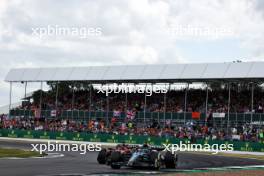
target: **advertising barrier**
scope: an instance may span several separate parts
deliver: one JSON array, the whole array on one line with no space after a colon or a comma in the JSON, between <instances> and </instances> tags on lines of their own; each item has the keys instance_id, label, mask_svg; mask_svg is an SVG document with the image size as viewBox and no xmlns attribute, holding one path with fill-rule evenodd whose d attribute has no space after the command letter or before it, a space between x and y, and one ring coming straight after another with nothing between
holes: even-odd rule
<instances>
[{"instance_id":1,"label":"advertising barrier","mask_svg":"<svg viewBox=\"0 0 264 176\"><path fill-rule=\"evenodd\" d=\"M151 145L155 145L160 146L164 144L178 144L182 141L184 143L190 143L189 139L180 139L172 137L155 137L147 136L125 135L103 134L95 134L83 132L80 133L76 132L58 132L38 131L24 130L20 130L0 129L0 137L19 138L42 139L65 140L79 141L94 142L122 143L124 142L130 144L142 144L146 142ZM239 151L245 151L264 152L264 141L260 142L253 142L231 141L209 140L196 139L196 144L207 144L211 145L216 144L220 145L223 144L233 144L234 150Z\"/></svg>"}]
</instances>

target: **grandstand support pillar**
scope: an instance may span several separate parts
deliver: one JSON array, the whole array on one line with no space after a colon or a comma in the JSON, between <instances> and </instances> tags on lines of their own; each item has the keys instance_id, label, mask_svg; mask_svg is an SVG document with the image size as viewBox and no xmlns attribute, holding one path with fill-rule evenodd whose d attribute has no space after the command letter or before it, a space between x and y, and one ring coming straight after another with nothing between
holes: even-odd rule
<instances>
[{"instance_id":1,"label":"grandstand support pillar","mask_svg":"<svg viewBox=\"0 0 264 176\"><path fill-rule=\"evenodd\" d=\"M205 113L207 116L208 106L208 83L206 83L206 100L205 109Z\"/></svg>"},{"instance_id":2,"label":"grandstand support pillar","mask_svg":"<svg viewBox=\"0 0 264 176\"><path fill-rule=\"evenodd\" d=\"M206 95L205 108L205 124L206 122L208 111L208 83L206 83Z\"/></svg>"},{"instance_id":3,"label":"grandstand support pillar","mask_svg":"<svg viewBox=\"0 0 264 176\"><path fill-rule=\"evenodd\" d=\"M24 96L25 100L26 99L27 89L27 80L25 83Z\"/></svg>"},{"instance_id":4,"label":"grandstand support pillar","mask_svg":"<svg viewBox=\"0 0 264 176\"><path fill-rule=\"evenodd\" d=\"M188 95L189 83L187 83L186 90L185 89L185 94L184 107L184 125L186 123L186 119L187 105L187 99Z\"/></svg>"},{"instance_id":5,"label":"grandstand support pillar","mask_svg":"<svg viewBox=\"0 0 264 176\"><path fill-rule=\"evenodd\" d=\"M228 83L228 111L227 118L228 116L227 123L227 130L229 127L229 125L230 121L229 123L230 117L230 106L231 94L231 90L230 89L231 85L232 84Z\"/></svg>"},{"instance_id":6,"label":"grandstand support pillar","mask_svg":"<svg viewBox=\"0 0 264 176\"><path fill-rule=\"evenodd\" d=\"M56 98L55 102L56 116L54 117L58 118L57 117L58 111L57 113L58 107L58 96L59 86L59 82L57 82L56 87Z\"/></svg>"},{"instance_id":7,"label":"grandstand support pillar","mask_svg":"<svg viewBox=\"0 0 264 176\"><path fill-rule=\"evenodd\" d=\"M251 94L251 122L252 124L253 117L254 103L254 84L252 81Z\"/></svg>"},{"instance_id":8,"label":"grandstand support pillar","mask_svg":"<svg viewBox=\"0 0 264 176\"><path fill-rule=\"evenodd\" d=\"M168 92L164 93L164 107L163 114L164 128L166 124L165 121L166 117L165 119L166 113L166 103L167 93ZM165 85L165 90L166 88L166 83ZM169 83L169 85L170 85L170 84Z\"/></svg>"},{"instance_id":9,"label":"grandstand support pillar","mask_svg":"<svg viewBox=\"0 0 264 176\"><path fill-rule=\"evenodd\" d=\"M10 82L10 86L9 97L9 112L8 117L11 118L11 113L10 115L12 101L12 82Z\"/></svg>"},{"instance_id":10,"label":"grandstand support pillar","mask_svg":"<svg viewBox=\"0 0 264 176\"><path fill-rule=\"evenodd\" d=\"M39 107L40 113L40 117L43 117L41 116L42 112L41 114L42 108L42 93L43 87L43 83L41 80L40 89L40 96Z\"/></svg>"},{"instance_id":11,"label":"grandstand support pillar","mask_svg":"<svg viewBox=\"0 0 264 176\"><path fill-rule=\"evenodd\" d=\"M91 100L92 96L92 85L91 83L89 90L89 122L91 119L91 108L92 98Z\"/></svg>"},{"instance_id":12,"label":"grandstand support pillar","mask_svg":"<svg viewBox=\"0 0 264 176\"><path fill-rule=\"evenodd\" d=\"M109 127L109 98L110 94L107 94L106 100L107 102L106 101L107 105L107 114L106 112L107 118L107 127ZM107 92L109 89L109 84L107 84Z\"/></svg>"},{"instance_id":13,"label":"grandstand support pillar","mask_svg":"<svg viewBox=\"0 0 264 176\"><path fill-rule=\"evenodd\" d=\"M145 90L144 103L144 128L146 124L146 103L147 99L146 95L147 87L147 83L145 86Z\"/></svg>"},{"instance_id":14,"label":"grandstand support pillar","mask_svg":"<svg viewBox=\"0 0 264 176\"><path fill-rule=\"evenodd\" d=\"M125 113L127 113L128 106L128 102L127 91L125 91ZM128 83L127 86L128 88Z\"/></svg>"},{"instance_id":15,"label":"grandstand support pillar","mask_svg":"<svg viewBox=\"0 0 264 176\"><path fill-rule=\"evenodd\" d=\"M75 93L74 89L75 85L73 82L73 84L72 87L73 85L72 90L72 96L71 109L71 117L73 120L73 113L74 107L74 103L75 99L74 101L75 97Z\"/></svg>"}]
</instances>

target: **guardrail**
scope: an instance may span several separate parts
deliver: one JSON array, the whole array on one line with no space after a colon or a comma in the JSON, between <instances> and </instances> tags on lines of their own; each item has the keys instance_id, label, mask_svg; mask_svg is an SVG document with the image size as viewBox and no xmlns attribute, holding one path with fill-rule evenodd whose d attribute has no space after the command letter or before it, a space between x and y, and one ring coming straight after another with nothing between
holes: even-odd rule
<instances>
[{"instance_id":1,"label":"guardrail","mask_svg":"<svg viewBox=\"0 0 264 176\"><path fill-rule=\"evenodd\" d=\"M152 145L160 146L163 144L179 144L181 140L184 143L188 143L189 139L182 139L171 137L156 137L148 136L126 135L102 134L95 134L84 132L58 132L40 131L24 130L20 130L0 129L0 137L19 138L42 139L66 140L78 141L99 142L120 143L124 142L130 144L142 144L146 142ZM207 144L211 145L216 144L220 145L223 144L233 144L234 150L239 151L245 151L264 152L264 141L260 142L251 142L235 141L231 141L209 140L197 139L196 142L198 144Z\"/></svg>"}]
</instances>

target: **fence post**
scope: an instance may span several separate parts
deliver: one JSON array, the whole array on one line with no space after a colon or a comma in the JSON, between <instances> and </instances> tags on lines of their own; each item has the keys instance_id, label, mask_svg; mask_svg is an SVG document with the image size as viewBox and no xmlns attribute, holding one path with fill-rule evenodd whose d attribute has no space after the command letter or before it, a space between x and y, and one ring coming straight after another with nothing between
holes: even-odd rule
<instances>
[{"instance_id":1,"label":"fence post","mask_svg":"<svg viewBox=\"0 0 264 176\"><path fill-rule=\"evenodd\" d=\"M56 118L57 118L58 104L58 96L59 86L59 82L57 82L56 87L56 97L55 104L56 114Z\"/></svg>"},{"instance_id":2,"label":"fence post","mask_svg":"<svg viewBox=\"0 0 264 176\"><path fill-rule=\"evenodd\" d=\"M238 122L237 113L236 114L236 128L238 126Z\"/></svg>"},{"instance_id":3,"label":"fence post","mask_svg":"<svg viewBox=\"0 0 264 176\"><path fill-rule=\"evenodd\" d=\"M261 113L259 113L259 125L261 125Z\"/></svg>"},{"instance_id":4,"label":"fence post","mask_svg":"<svg viewBox=\"0 0 264 176\"><path fill-rule=\"evenodd\" d=\"M10 86L9 95L9 118L11 118L11 112L12 98L12 82L10 82Z\"/></svg>"},{"instance_id":5,"label":"fence post","mask_svg":"<svg viewBox=\"0 0 264 176\"><path fill-rule=\"evenodd\" d=\"M229 82L228 85L228 115L227 126L227 130L229 128L229 124L230 112L230 104L231 96L231 92L230 88L231 86Z\"/></svg>"},{"instance_id":6,"label":"fence post","mask_svg":"<svg viewBox=\"0 0 264 176\"><path fill-rule=\"evenodd\" d=\"M189 87L189 83L187 83L187 86L185 92L185 96L184 100L185 98L184 105L184 123L185 125L186 117L187 105L188 91Z\"/></svg>"},{"instance_id":7,"label":"fence post","mask_svg":"<svg viewBox=\"0 0 264 176\"><path fill-rule=\"evenodd\" d=\"M252 83L251 92L251 125L252 123L253 117L254 103L254 83Z\"/></svg>"},{"instance_id":8,"label":"fence post","mask_svg":"<svg viewBox=\"0 0 264 176\"><path fill-rule=\"evenodd\" d=\"M41 80L40 89L40 99L39 104L40 116L42 119L42 91L43 87L43 83Z\"/></svg>"},{"instance_id":9,"label":"fence post","mask_svg":"<svg viewBox=\"0 0 264 176\"><path fill-rule=\"evenodd\" d=\"M146 106L147 96L146 98L147 85L145 86L145 90L144 103L144 128L146 126L145 122L146 112Z\"/></svg>"}]
</instances>

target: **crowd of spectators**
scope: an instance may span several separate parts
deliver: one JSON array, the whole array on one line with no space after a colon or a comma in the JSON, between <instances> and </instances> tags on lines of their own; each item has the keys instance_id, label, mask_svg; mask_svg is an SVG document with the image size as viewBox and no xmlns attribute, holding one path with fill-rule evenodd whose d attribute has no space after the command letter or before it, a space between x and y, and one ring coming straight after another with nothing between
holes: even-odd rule
<instances>
[{"instance_id":1,"label":"crowd of spectators","mask_svg":"<svg viewBox=\"0 0 264 176\"><path fill-rule=\"evenodd\" d=\"M164 98L164 94L160 93L154 93L150 96L146 96L146 108L145 105L145 96L139 93L117 93L119 94L112 93L107 97L104 93L97 93L97 90L92 91L90 101L90 92L87 90L77 90L74 94L70 93L63 94L58 96L57 107L54 96L49 96L49 93L42 97L42 110L64 110L74 110L97 111L112 111L117 110L121 112L126 112L126 110L142 111L146 110L146 112L183 112L185 109L185 90L171 90L166 93L166 98ZM230 112L247 113L254 112L259 113L263 113L264 96L264 92L259 90L255 92L253 109L251 108L252 104L251 90L244 90L240 91L232 90L230 100ZM228 112L228 91L224 89L214 90L216 91L209 90L208 97L208 108L213 112ZM187 112L192 112L196 111L201 112L205 112L206 102L206 91L201 89L190 89L187 96L186 109ZM17 108L19 109L39 109L39 102L34 101ZM109 103L107 105L107 98Z\"/></svg>"},{"instance_id":2,"label":"crowd of spectators","mask_svg":"<svg viewBox=\"0 0 264 176\"><path fill-rule=\"evenodd\" d=\"M187 95L185 90L169 90L166 94L158 93L154 93L150 96L146 97L140 93L111 93L108 97L102 93L97 93L95 89L91 92L88 90L76 90L74 93L70 92L58 95L57 105L53 94L46 93L42 98L41 110L74 110L97 111L114 111L114 116L108 121L103 118L94 119L92 118L86 121L65 119L27 118L19 117L8 119L1 115L0 122L0 128L11 129L42 130L47 131L100 133L111 133L125 135L130 135L167 136L171 136L179 138L211 139L226 140L257 141L264 141L264 129L260 126L255 126L246 123L232 128L224 129L210 125L208 121L202 124L191 123L191 125L187 123L180 125L176 125L169 122L162 126L156 121L149 122L148 124L136 123L134 114L141 111L152 112L184 112L185 108L185 96L187 97L186 108L186 112L205 112L206 102L206 90L202 89L189 89ZM251 109L251 89L237 90L232 89L230 95L230 112L247 113L253 112L258 113L263 113L264 93L262 90L256 90L253 98L254 100L253 109ZM222 112L226 113L228 110L228 91L225 89L219 89L217 90L209 90L208 95L208 112ZM40 108L40 103L36 101L30 103L24 104L17 109L31 110ZM119 112L127 112L132 111L131 118L127 115L126 120L120 121L116 119L120 116Z\"/></svg>"}]
</instances>

